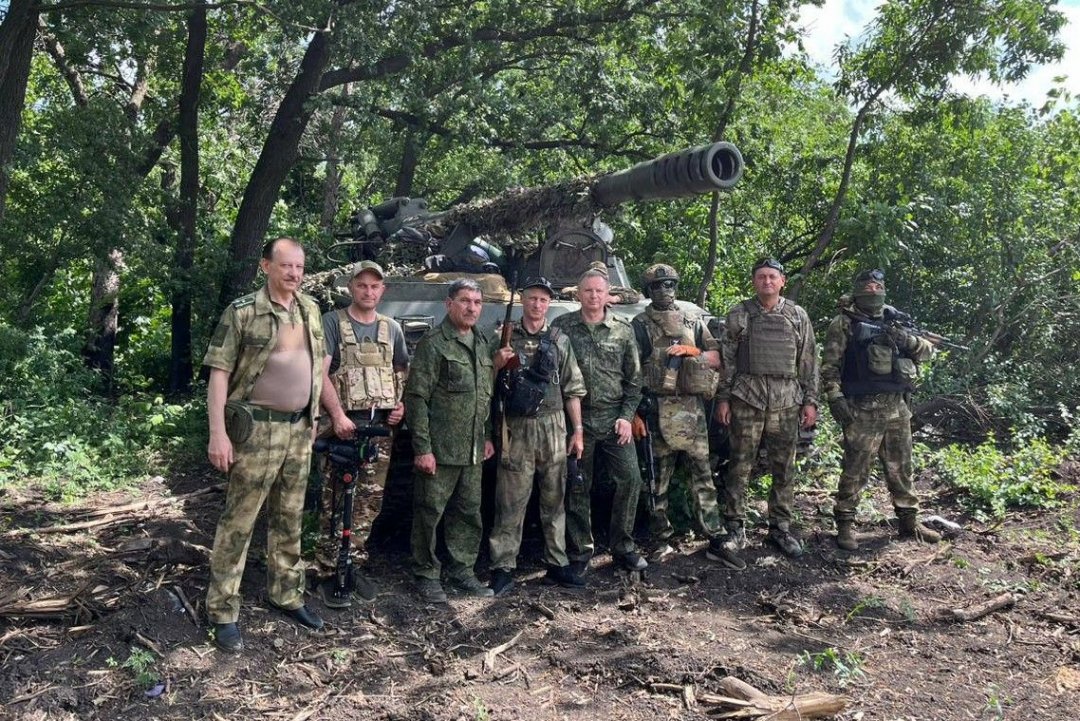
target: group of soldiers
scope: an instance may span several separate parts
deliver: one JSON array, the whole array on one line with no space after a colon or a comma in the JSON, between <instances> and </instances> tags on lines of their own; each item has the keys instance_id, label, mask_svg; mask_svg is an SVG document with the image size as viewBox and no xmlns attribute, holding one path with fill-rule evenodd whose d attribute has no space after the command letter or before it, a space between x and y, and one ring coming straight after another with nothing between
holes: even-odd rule
<instances>
[{"instance_id":1,"label":"group of soldiers","mask_svg":"<svg viewBox=\"0 0 1080 721\"><path fill-rule=\"evenodd\" d=\"M592 485L600 472L614 488L606 543L615 565L634 573L675 550L666 500L676 465L684 459L695 531L707 540L706 557L736 571L746 567L746 486L762 446L771 476L767 540L791 558L804 553L793 523L794 462L799 430L815 426L820 388L844 435L844 462L835 501L836 545L850 552L859 548L853 526L856 508L875 458L880 458L903 536L936 543L940 536L919 523L912 479L909 397L919 363L933 354L932 344L890 321L881 271L860 272L827 331L820 369L812 324L802 308L780 295L787 278L779 261L764 258L750 269L754 295L730 309L720 338L713 337L703 316L677 303L678 272L666 264L651 265L642 276L648 307L629 323L610 310L610 280L603 266L586 270L575 289L581 308L547 322L555 288L543 277L528 279L521 289L522 317L502 338L477 327L485 301L477 281L466 277L449 283L445 319L421 337L410 359L400 325L377 310L385 287L383 270L371 260L355 264L349 271L350 306L322 315L313 301L299 292L305 253L296 241L282 237L266 244L260 264L267 284L226 308L203 362L209 369L210 462L230 476L225 506L216 530L206 605L218 648L236 653L244 647L238 624L240 580L257 512L268 501L267 569L270 603L303 626L320 629L323 620L304 603L304 564L300 554L301 513L315 435L349 438L365 425L395 428L404 418L411 434L414 465L411 541L412 569L418 594L425 602L446 602L445 582L458 593L482 598L505 594L512 588L528 502L536 485L547 581L568 588L582 588L596 549L592 525ZM483 462L497 455L495 515L489 538L490 583L477 579L475 567L482 539L481 480ZM634 526L643 483L634 440L648 440L654 460L647 555L635 542ZM709 458L709 413L729 430L731 455L719 497ZM436 549L440 522L446 551L446 569ZM372 598L378 590L363 577L358 592Z\"/></svg>"}]
</instances>

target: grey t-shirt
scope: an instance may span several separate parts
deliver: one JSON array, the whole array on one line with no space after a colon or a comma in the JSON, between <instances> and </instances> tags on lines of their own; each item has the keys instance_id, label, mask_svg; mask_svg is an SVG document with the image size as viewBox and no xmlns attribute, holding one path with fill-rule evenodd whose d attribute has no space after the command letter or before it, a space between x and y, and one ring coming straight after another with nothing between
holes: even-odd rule
<instances>
[{"instance_id":1,"label":"grey t-shirt","mask_svg":"<svg viewBox=\"0 0 1080 721\"><path fill-rule=\"evenodd\" d=\"M327 354L331 356L330 374L335 372L340 364L340 357L339 348L341 344L341 335L337 312L333 311L323 314L322 318ZM401 325L391 318L389 323L391 344L393 349L393 365L395 369L404 369L409 367L409 357ZM378 328L378 321L370 323L361 323L349 316L357 342L367 338L373 341L377 338Z\"/></svg>"}]
</instances>

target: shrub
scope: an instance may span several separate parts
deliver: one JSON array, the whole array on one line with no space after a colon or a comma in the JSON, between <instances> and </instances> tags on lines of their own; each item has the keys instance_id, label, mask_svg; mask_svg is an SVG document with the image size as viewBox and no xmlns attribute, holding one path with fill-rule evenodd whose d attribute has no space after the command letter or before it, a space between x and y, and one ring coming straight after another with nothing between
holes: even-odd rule
<instances>
[{"instance_id":1,"label":"shrub","mask_svg":"<svg viewBox=\"0 0 1080 721\"><path fill-rule=\"evenodd\" d=\"M76 350L78 340L73 330L47 338L39 328L26 334L22 353L9 339L18 339L18 333L0 324L0 362L9 369L0 379L0 396L5 400L0 419L0 486L20 481L41 481L54 498L72 498L95 488L109 488L150 472L163 470L164 451L201 445L205 436L204 404L200 398L180 404L167 403L163 397L137 392L111 399L99 395L99 376L86 368Z\"/></svg>"},{"instance_id":2,"label":"shrub","mask_svg":"<svg viewBox=\"0 0 1080 721\"><path fill-rule=\"evenodd\" d=\"M1058 497L1073 488L1056 480L1055 474L1063 458L1062 449L1053 447L1042 438L1034 438L1010 451L1002 451L991 438L974 448L954 445L927 452L927 462L938 474L943 481L963 493L967 503L977 515L984 516L988 513L994 517L1001 518L1009 507L1054 507L1059 503Z\"/></svg>"}]
</instances>

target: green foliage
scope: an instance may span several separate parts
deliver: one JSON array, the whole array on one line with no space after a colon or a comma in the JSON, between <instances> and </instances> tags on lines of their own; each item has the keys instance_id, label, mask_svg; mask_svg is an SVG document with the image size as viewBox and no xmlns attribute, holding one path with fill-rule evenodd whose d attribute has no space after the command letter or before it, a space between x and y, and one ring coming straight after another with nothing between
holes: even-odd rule
<instances>
[{"instance_id":1,"label":"green foliage","mask_svg":"<svg viewBox=\"0 0 1080 721\"><path fill-rule=\"evenodd\" d=\"M1052 508L1059 504L1061 494L1075 489L1055 479L1056 472L1062 460L1062 451L1040 438L1034 438L1010 450L1001 450L991 438L973 448L959 445L951 445L932 452L924 451L927 463L945 483L962 492L962 499L980 516L1003 517L1008 507Z\"/></svg>"},{"instance_id":2,"label":"green foliage","mask_svg":"<svg viewBox=\"0 0 1080 721\"><path fill-rule=\"evenodd\" d=\"M137 685L145 689L149 688L158 682L158 676L155 670L156 657L154 653L146 649L133 647L127 659L121 663L111 656L106 659L106 665L112 668L120 668L129 671Z\"/></svg>"},{"instance_id":3,"label":"green foliage","mask_svg":"<svg viewBox=\"0 0 1080 721\"><path fill-rule=\"evenodd\" d=\"M201 444L205 436L204 409L202 402L168 403L160 396L134 392L113 400L100 395L97 374L86 369L74 348L77 340L72 330L48 337L40 328L24 334L0 323L0 363L9 369L0 380L0 397L5 398L0 421L0 485L33 479L42 482L54 499L74 498L94 488L108 488L152 472L162 472L166 451L173 453Z\"/></svg>"},{"instance_id":4,"label":"green foliage","mask_svg":"<svg viewBox=\"0 0 1080 721\"><path fill-rule=\"evenodd\" d=\"M824 673L830 672L836 677L838 685L842 688L864 677L863 660L860 654L852 651L842 652L834 647L830 647L823 651L814 653L807 651L802 652L797 659L798 664L815 672Z\"/></svg>"}]
</instances>

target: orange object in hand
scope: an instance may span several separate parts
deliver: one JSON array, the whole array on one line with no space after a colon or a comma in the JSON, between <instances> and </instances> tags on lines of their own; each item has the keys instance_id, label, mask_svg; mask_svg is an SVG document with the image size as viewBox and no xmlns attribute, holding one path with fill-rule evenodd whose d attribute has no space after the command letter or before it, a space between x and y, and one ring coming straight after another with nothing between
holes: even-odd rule
<instances>
[{"instance_id":1,"label":"orange object in hand","mask_svg":"<svg viewBox=\"0 0 1080 721\"><path fill-rule=\"evenodd\" d=\"M646 424L640 414L635 414L631 422L632 435L635 440L639 440L648 435Z\"/></svg>"},{"instance_id":2,"label":"orange object in hand","mask_svg":"<svg viewBox=\"0 0 1080 721\"><path fill-rule=\"evenodd\" d=\"M669 347L668 354L673 356L694 357L701 355L701 350L694 346L677 344Z\"/></svg>"}]
</instances>

